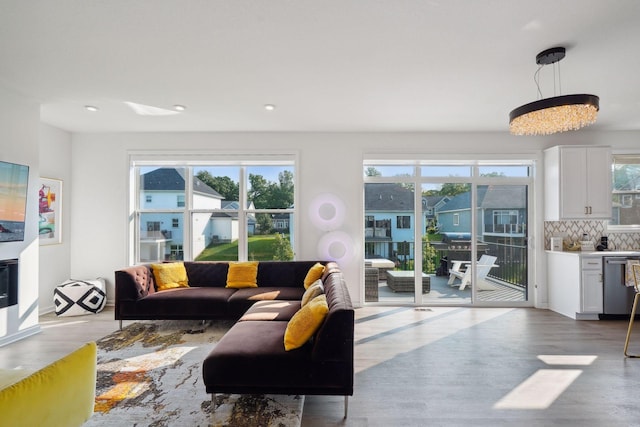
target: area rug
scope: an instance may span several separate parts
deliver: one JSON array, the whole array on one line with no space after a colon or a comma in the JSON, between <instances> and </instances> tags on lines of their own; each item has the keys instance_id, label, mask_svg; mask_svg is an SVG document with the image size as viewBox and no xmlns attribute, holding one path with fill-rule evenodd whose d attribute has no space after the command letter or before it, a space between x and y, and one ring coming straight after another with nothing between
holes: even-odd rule
<instances>
[{"instance_id":1,"label":"area rug","mask_svg":"<svg viewBox=\"0 0 640 427\"><path fill-rule=\"evenodd\" d=\"M202 378L202 361L232 324L231 322L154 321L150 322L136 322L97 341L98 348L96 402L93 417L83 426L96 427L104 425L169 427L178 426L200 427L209 426L263 426L300 427L304 396L260 395L216 395L216 409L211 419L211 395L206 393Z\"/></svg>"}]
</instances>

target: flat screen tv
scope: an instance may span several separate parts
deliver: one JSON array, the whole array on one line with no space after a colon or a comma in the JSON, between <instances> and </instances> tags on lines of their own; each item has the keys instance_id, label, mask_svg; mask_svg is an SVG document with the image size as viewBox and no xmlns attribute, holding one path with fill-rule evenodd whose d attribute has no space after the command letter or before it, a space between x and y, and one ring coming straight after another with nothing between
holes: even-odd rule
<instances>
[{"instance_id":1,"label":"flat screen tv","mask_svg":"<svg viewBox=\"0 0 640 427\"><path fill-rule=\"evenodd\" d=\"M28 184L29 166L0 161L0 242L23 241L24 237L25 223L26 203L28 191Z\"/></svg>"}]
</instances>

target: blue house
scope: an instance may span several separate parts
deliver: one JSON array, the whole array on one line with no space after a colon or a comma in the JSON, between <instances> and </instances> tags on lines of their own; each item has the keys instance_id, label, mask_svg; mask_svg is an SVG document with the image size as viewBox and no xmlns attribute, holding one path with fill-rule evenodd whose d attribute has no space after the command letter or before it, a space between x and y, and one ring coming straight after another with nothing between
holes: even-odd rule
<instances>
[{"instance_id":1,"label":"blue house","mask_svg":"<svg viewBox=\"0 0 640 427\"><path fill-rule=\"evenodd\" d=\"M415 224L414 209L414 194L413 190L396 183L366 183L365 188L365 258L381 257L396 261L407 258L413 258L413 244Z\"/></svg>"}]
</instances>

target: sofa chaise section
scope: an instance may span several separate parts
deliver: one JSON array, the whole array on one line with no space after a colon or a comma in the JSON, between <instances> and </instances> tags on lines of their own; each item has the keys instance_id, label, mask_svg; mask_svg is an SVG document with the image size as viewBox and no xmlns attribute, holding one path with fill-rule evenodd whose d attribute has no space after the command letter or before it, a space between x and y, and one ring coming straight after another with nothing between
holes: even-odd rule
<instances>
[{"instance_id":1,"label":"sofa chaise section","mask_svg":"<svg viewBox=\"0 0 640 427\"><path fill-rule=\"evenodd\" d=\"M323 282L329 311L321 326L311 340L299 348L287 352L284 347L284 336L289 320L300 306L299 302L264 301L255 305L223 336L203 362L203 377L207 392L212 394L212 405L216 393L253 394L284 394L345 395L345 417L347 399L353 392L353 365L354 311L342 274L335 264L329 264Z\"/></svg>"}]
</instances>

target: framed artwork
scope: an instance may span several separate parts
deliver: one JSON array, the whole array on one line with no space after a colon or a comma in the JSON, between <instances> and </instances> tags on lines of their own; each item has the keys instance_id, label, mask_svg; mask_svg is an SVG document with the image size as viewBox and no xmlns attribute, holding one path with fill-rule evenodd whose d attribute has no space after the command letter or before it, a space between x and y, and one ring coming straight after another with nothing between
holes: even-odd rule
<instances>
[{"instance_id":1,"label":"framed artwork","mask_svg":"<svg viewBox=\"0 0 640 427\"><path fill-rule=\"evenodd\" d=\"M62 210L62 181L57 179L45 178L40 177L38 201L39 211L39 239L40 245L60 244L62 241L62 220L61 216Z\"/></svg>"}]
</instances>

